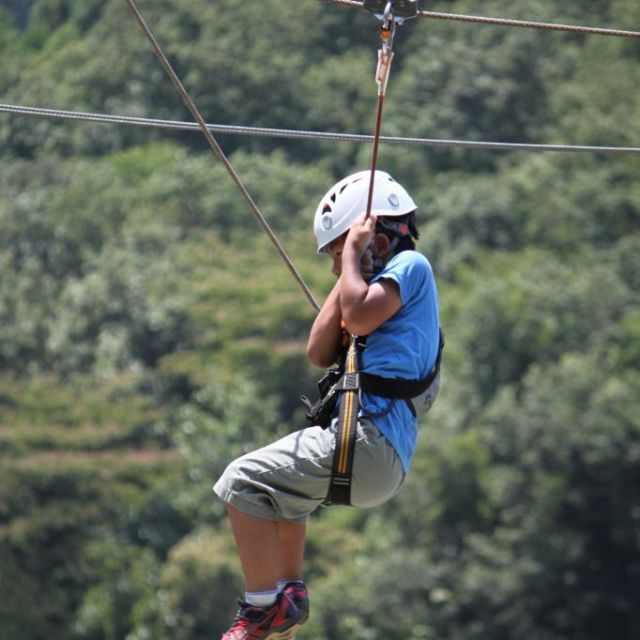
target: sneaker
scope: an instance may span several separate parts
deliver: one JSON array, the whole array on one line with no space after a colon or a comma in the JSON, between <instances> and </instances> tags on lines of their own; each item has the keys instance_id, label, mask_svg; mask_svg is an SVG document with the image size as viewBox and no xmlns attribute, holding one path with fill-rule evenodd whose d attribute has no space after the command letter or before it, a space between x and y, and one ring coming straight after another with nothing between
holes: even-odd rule
<instances>
[{"instance_id":1,"label":"sneaker","mask_svg":"<svg viewBox=\"0 0 640 640\"><path fill-rule=\"evenodd\" d=\"M275 604L268 608L257 607L239 600L240 608L236 615L235 621L231 628L222 636L221 640L294 640L302 615L290 598L279 594Z\"/></svg>"},{"instance_id":2,"label":"sneaker","mask_svg":"<svg viewBox=\"0 0 640 640\"><path fill-rule=\"evenodd\" d=\"M307 589L305 585L302 581L291 581L284 587L283 592L294 604L300 613L301 616L298 624L302 625L308 620L309 614L309 597Z\"/></svg>"}]
</instances>

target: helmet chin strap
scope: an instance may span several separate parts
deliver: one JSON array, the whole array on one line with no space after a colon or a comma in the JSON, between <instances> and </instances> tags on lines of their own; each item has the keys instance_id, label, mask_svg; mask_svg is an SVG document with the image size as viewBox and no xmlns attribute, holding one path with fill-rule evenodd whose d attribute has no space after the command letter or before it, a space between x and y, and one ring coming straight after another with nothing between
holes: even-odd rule
<instances>
[{"instance_id":1,"label":"helmet chin strap","mask_svg":"<svg viewBox=\"0 0 640 640\"><path fill-rule=\"evenodd\" d=\"M392 256L395 249L400 241L400 236L394 236L390 243L388 251L382 256L373 259L373 266L374 276L381 272L385 265Z\"/></svg>"}]
</instances>

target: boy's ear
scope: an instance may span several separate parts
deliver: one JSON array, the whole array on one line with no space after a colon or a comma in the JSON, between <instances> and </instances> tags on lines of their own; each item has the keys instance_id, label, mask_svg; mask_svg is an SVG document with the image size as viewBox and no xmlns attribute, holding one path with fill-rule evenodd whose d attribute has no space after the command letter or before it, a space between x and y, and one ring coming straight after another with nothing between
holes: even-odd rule
<instances>
[{"instance_id":1,"label":"boy's ear","mask_svg":"<svg viewBox=\"0 0 640 640\"><path fill-rule=\"evenodd\" d=\"M373 239L372 246L374 257L383 257L389 252L390 244L390 240L386 235L382 233L377 233Z\"/></svg>"}]
</instances>

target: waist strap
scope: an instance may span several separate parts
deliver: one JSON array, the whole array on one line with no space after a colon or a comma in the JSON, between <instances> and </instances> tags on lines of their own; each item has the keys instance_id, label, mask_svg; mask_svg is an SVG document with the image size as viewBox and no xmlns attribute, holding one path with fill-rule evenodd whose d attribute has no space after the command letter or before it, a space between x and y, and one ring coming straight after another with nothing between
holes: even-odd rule
<instances>
[{"instance_id":1,"label":"waist strap","mask_svg":"<svg viewBox=\"0 0 640 640\"><path fill-rule=\"evenodd\" d=\"M439 372L444 344L444 335L440 329L439 346L435 362L430 372L425 378L419 379L402 379L388 378L364 372L359 373L358 378L359 387L364 391L379 396L395 399L402 399L409 400L422 394L429 388L436 378ZM348 388L346 387L338 386L337 388ZM342 380L337 384L342 385Z\"/></svg>"}]
</instances>

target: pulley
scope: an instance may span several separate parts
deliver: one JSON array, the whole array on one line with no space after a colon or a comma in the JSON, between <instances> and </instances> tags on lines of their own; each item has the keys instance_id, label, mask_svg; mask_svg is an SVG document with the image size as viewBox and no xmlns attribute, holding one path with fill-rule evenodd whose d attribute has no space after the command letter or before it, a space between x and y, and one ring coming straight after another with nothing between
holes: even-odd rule
<instances>
[{"instance_id":1,"label":"pulley","mask_svg":"<svg viewBox=\"0 0 640 640\"><path fill-rule=\"evenodd\" d=\"M378 19L386 21L392 20L399 24L403 24L404 20L416 17L418 10L418 0L364 0L363 5L364 9L374 14Z\"/></svg>"}]
</instances>

